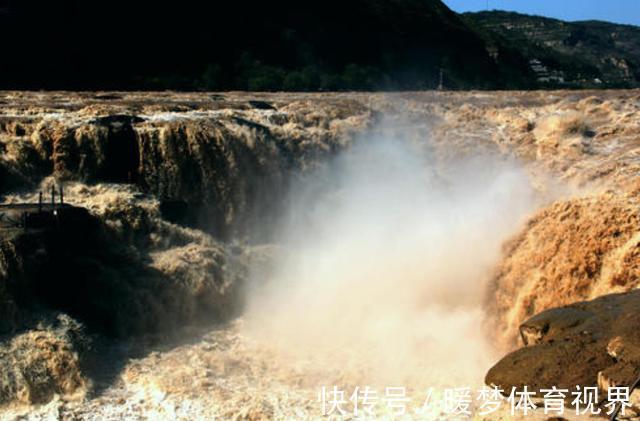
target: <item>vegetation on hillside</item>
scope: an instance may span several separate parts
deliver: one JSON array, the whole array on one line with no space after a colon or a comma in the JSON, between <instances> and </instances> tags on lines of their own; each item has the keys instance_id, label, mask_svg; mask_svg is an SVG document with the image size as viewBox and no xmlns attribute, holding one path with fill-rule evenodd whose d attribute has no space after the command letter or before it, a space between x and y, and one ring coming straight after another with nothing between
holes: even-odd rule
<instances>
[{"instance_id":1,"label":"vegetation on hillside","mask_svg":"<svg viewBox=\"0 0 640 421\"><path fill-rule=\"evenodd\" d=\"M640 86L640 27L596 21L567 22L550 18L498 11L466 13L461 16L467 24L480 34L488 45L495 45L516 50L529 62L537 59L547 70L546 74L535 75L538 80L552 75L549 81L538 81L540 86L575 87L615 87L619 88Z\"/></svg>"},{"instance_id":2,"label":"vegetation on hillside","mask_svg":"<svg viewBox=\"0 0 640 421\"><path fill-rule=\"evenodd\" d=\"M3 41L3 60L0 64L0 89L142 89L295 91L436 89L441 84L448 89L524 89L544 87L636 86L640 61L640 28L597 22L568 23L550 19L499 12L457 15L439 0L328 0L317 5L289 0L247 4L243 2L203 2L184 0L178 4L116 0L106 4L76 0L0 0L0 37ZM551 75L550 80L530 63L538 59Z\"/></svg>"}]
</instances>

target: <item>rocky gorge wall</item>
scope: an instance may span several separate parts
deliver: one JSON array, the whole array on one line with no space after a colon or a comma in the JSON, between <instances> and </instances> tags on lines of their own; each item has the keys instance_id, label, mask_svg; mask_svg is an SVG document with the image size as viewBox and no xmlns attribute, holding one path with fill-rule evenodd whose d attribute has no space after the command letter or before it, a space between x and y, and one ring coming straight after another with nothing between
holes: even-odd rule
<instances>
[{"instance_id":1,"label":"rocky gorge wall","mask_svg":"<svg viewBox=\"0 0 640 421\"><path fill-rule=\"evenodd\" d=\"M86 307L77 309L60 294L53 303L43 303L96 330L122 336L163 330L202 319L219 321L235 310L249 259L262 258L249 244L267 241L291 181L350 144L362 131L405 129L430 150L443 169L452 158L491 152L522 161L539 196L540 208L504 246L503 255L487 283L487 328L495 334L495 345L506 351L517 347L518 326L542 310L636 288L638 276L638 174L640 95L635 91L592 92L342 94L256 94L32 93L4 92L0 119L0 193L6 202L37 201L37 190L45 191L54 179L64 182L66 201L86 208L101 226L99 255L84 247L76 265L92 280L80 302ZM5 283L0 283L1 310L5 316L4 345L9 350L23 349L11 342L19 331L36 338L36 332L50 333L71 345L56 321L46 322L41 329L23 317ZM22 258L34 253L10 241L0 248L5 279L19 279ZM5 401L20 399L17 388L6 388ZM57 320L55 315L43 312L42 319ZM79 290L68 276L68 288ZM67 384L84 387L85 380Z\"/></svg>"}]
</instances>

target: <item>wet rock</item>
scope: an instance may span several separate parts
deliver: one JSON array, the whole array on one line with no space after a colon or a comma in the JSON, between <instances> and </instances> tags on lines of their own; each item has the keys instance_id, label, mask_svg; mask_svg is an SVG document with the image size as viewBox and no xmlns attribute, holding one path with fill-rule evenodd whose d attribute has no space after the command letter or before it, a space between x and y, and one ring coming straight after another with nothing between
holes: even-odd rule
<instances>
[{"instance_id":1,"label":"wet rock","mask_svg":"<svg viewBox=\"0 0 640 421\"><path fill-rule=\"evenodd\" d=\"M189 206L187 202L179 200L171 200L165 199L160 202L160 211L163 218L170 222L174 223L183 224L188 221L189 210Z\"/></svg>"},{"instance_id":2,"label":"wet rock","mask_svg":"<svg viewBox=\"0 0 640 421\"><path fill-rule=\"evenodd\" d=\"M94 99L97 99L102 101L121 100L123 97L120 95L113 93L100 93L102 94L98 94L94 95Z\"/></svg>"},{"instance_id":3,"label":"wet rock","mask_svg":"<svg viewBox=\"0 0 640 421\"><path fill-rule=\"evenodd\" d=\"M255 100L251 100L250 99L249 104L252 108L262 110L276 110L276 108L268 102Z\"/></svg>"},{"instance_id":4,"label":"wet rock","mask_svg":"<svg viewBox=\"0 0 640 421\"><path fill-rule=\"evenodd\" d=\"M507 355L488 371L485 380L487 384L498 386L505 390L527 386L531 389L537 390L554 386L573 389L576 385L587 386L598 386L604 390L611 386L630 386L640 374L640 314L637 310L640 305L640 290L626 293L607 295L593 300L547 310L525 321L520 327L520 334L525 346Z\"/></svg>"},{"instance_id":5,"label":"wet rock","mask_svg":"<svg viewBox=\"0 0 640 421\"><path fill-rule=\"evenodd\" d=\"M266 134L269 134L269 129L265 126L246 119L238 117L233 117L232 120L239 125L247 127L251 129L253 129Z\"/></svg>"}]
</instances>

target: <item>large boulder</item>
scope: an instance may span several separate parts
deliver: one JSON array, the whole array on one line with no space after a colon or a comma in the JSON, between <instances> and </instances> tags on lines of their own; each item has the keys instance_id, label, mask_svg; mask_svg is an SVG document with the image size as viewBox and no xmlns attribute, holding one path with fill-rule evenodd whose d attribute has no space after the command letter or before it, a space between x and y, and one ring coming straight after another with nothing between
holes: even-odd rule
<instances>
[{"instance_id":1,"label":"large boulder","mask_svg":"<svg viewBox=\"0 0 640 421\"><path fill-rule=\"evenodd\" d=\"M596 299L544 311L525 321L520 327L520 336L525 346L505 356L486 375L486 383L509 391L514 387L520 389L525 385L534 390L553 387L575 389L576 385L587 386L598 386L603 390L613 386L631 386L640 374L640 314L637 310L640 306L640 290L625 293L607 295Z\"/></svg>"}]
</instances>

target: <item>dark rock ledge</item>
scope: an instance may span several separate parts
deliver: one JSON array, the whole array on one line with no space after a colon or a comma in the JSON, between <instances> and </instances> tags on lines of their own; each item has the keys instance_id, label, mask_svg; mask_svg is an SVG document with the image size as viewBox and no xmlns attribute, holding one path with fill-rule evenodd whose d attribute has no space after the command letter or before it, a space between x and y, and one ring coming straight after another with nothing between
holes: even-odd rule
<instances>
[{"instance_id":1,"label":"dark rock ledge","mask_svg":"<svg viewBox=\"0 0 640 421\"><path fill-rule=\"evenodd\" d=\"M531 390L537 391L554 386L574 390L576 386L598 386L602 392L613 386L631 386L640 374L640 290L626 293L606 295L596 299L544 311L525 321L520 327L520 335L525 346L508 354L487 372L485 382L489 385L498 386L507 393L514 387L521 390L525 385Z\"/></svg>"}]
</instances>

